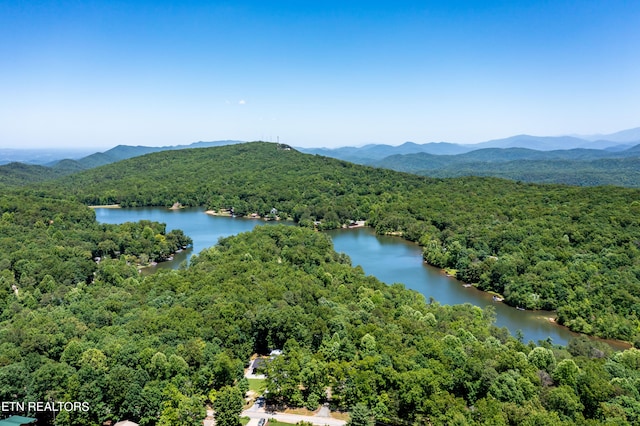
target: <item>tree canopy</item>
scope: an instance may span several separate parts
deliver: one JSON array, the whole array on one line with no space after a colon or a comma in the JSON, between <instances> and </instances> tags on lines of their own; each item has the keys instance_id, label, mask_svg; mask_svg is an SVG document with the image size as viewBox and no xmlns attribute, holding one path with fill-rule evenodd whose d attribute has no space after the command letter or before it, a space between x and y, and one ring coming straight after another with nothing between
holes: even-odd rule
<instances>
[{"instance_id":1,"label":"tree canopy","mask_svg":"<svg viewBox=\"0 0 640 426\"><path fill-rule=\"evenodd\" d=\"M236 414L237 390L244 389L243 368L251 355L281 348L283 353L266 364L268 404L313 408L326 402L336 409L353 412L353 422L460 424L635 424L640 416L640 357L636 348L618 352L586 338L572 341L567 348L521 343L493 325L494 311L469 305L443 306L397 284L388 286L351 265L347 256L334 252L329 236L312 228L338 226L349 220L366 219L381 233L396 233L422 244L426 261L455 270L460 278L504 295L510 303L530 308L557 308L560 321L589 333L634 340L639 332L636 316L638 240L637 190L608 187L584 188L520 184L494 179L433 180L306 155L270 143L154 154L33 187L5 191L0 198L0 401L86 401L88 410L58 412L56 425L92 425L129 418L143 425L193 424L202 421L205 404L217 402ZM147 221L117 225L99 224L85 203L110 202L170 205L176 203L263 213L262 204L307 226L256 227L252 232L226 238L195 256L187 267L143 276L137 267L190 243L182 232L165 233L164 225ZM50 412L32 413L44 423L54 421Z\"/></svg>"},{"instance_id":2,"label":"tree canopy","mask_svg":"<svg viewBox=\"0 0 640 426\"><path fill-rule=\"evenodd\" d=\"M636 348L615 354L589 341L574 345L576 357L566 348L526 346L492 325L494 311L468 305L446 306L426 302L423 296L400 285L388 286L351 265L347 257L334 251L328 236L301 227L257 227L251 232L223 239L217 246L202 251L185 269L164 271L146 276L130 276L121 281L97 279L92 283L78 282L55 300L4 294L0 372L0 397L22 400L88 401L88 412L66 412L56 418L57 425L90 425L123 418L134 419L144 425L191 424L204 417L204 403L212 398L224 421L234 425L243 366L252 353L268 353L269 349L282 347L283 353L266 364L268 404L313 408L328 400L334 409L354 410L354 422L374 418L387 423L420 422L482 424L520 424L529 418L547 419L546 424L581 424L615 418L622 424L633 423L637 397L636 371L640 365ZM127 275L126 262L112 265Z\"/></svg>"}]
</instances>

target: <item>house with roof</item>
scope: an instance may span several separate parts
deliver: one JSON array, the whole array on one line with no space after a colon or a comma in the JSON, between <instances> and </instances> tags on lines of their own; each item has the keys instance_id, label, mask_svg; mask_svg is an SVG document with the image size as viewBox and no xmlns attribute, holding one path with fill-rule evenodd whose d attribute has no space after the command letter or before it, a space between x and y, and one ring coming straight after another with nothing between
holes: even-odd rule
<instances>
[{"instance_id":1,"label":"house with roof","mask_svg":"<svg viewBox=\"0 0 640 426\"><path fill-rule=\"evenodd\" d=\"M31 425L36 423L37 419L23 416L14 415L7 418L0 420L0 426L18 426Z\"/></svg>"}]
</instances>

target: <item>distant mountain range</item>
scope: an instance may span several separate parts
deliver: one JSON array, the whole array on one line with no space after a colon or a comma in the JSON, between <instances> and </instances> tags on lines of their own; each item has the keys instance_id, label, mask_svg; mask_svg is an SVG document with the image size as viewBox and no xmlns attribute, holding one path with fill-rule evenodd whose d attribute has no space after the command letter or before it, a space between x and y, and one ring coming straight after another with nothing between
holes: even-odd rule
<instances>
[{"instance_id":1,"label":"distant mountain range","mask_svg":"<svg viewBox=\"0 0 640 426\"><path fill-rule=\"evenodd\" d=\"M360 147L322 148L298 148L303 152L333 157L361 164L368 164L393 155L402 155L424 153L435 155L457 155L488 148L523 148L539 151L550 151L580 149L602 150L614 152L626 150L640 143L640 127L606 135L595 135L579 137L575 136L542 136L518 135L502 139L497 139L475 144L457 144L445 142L433 142L422 144L407 142L398 146L379 144L371 144Z\"/></svg>"},{"instance_id":2,"label":"distant mountain range","mask_svg":"<svg viewBox=\"0 0 640 426\"><path fill-rule=\"evenodd\" d=\"M182 145L159 147L136 146L120 145L104 152L99 152L87 155L87 151L56 149L35 150L0 149L0 183L11 185L19 185L44 181L90 169L138 156L161 151L213 147L240 143L244 141L228 140L208 142L196 142L189 145ZM64 158L68 154L72 154L74 158Z\"/></svg>"},{"instance_id":3,"label":"distant mountain range","mask_svg":"<svg viewBox=\"0 0 640 426\"><path fill-rule=\"evenodd\" d=\"M586 186L609 185L640 187L640 127L606 135L545 137L521 135L474 144L465 145L442 142L421 144L407 142L399 146L381 145L367 145L359 148L347 147L332 149L299 149L303 152L327 156L361 164L439 178L467 176L491 176L526 182L551 183Z\"/></svg>"},{"instance_id":4,"label":"distant mountain range","mask_svg":"<svg viewBox=\"0 0 640 426\"><path fill-rule=\"evenodd\" d=\"M202 142L197 142L187 145L182 145L158 147L138 146L119 145L107 151L100 153L95 153L77 160L63 160L50 165L54 168L73 169L88 169L151 153L170 150L174 150L213 147L241 143L244 141L230 140L222 140L224 141Z\"/></svg>"},{"instance_id":5,"label":"distant mountain range","mask_svg":"<svg viewBox=\"0 0 640 426\"><path fill-rule=\"evenodd\" d=\"M605 135L537 136L518 135L502 139L497 139L475 144L458 144L446 142L433 142L421 144L408 141L398 146L382 144L371 144L360 147L316 148L295 148L301 152L322 155L362 164L367 164L390 156L423 153L438 155L456 155L487 148L523 148L540 151L569 150L577 148L612 151L623 151L640 143L640 127ZM222 140L209 142L200 141L187 145L181 145L158 147L119 145L104 152L89 153L85 150L44 149L38 150L0 149L0 164L16 162L66 168L91 168L125 159L160 151L219 146L245 142L236 140Z\"/></svg>"},{"instance_id":6,"label":"distant mountain range","mask_svg":"<svg viewBox=\"0 0 640 426\"><path fill-rule=\"evenodd\" d=\"M601 134L591 135L570 135L579 138L591 141L598 141L603 140L616 142L621 143L627 143L640 140L640 127L636 128L629 129L606 135Z\"/></svg>"},{"instance_id":7,"label":"distant mountain range","mask_svg":"<svg viewBox=\"0 0 640 426\"><path fill-rule=\"evenodd\" d=\"M459 144L444 142L435 142L420 144L409 142L396 146L381 144L372 144L359 147L319 148L295 148L301 152L331 157L355 163L433 177L492 176L528 182L560 183L574 185L614 185L640 187L640 127L605 135L538 136L520 135L473 144ZM53 161L55 150L29 151L0 149L0 170L0 182L12 183L41 181L147 154L162 151L212 147L242 143L236 140L225 140L208 142L198 142L187 145L156 147L119 145L109 150L79 157Z\"/></svg>"},{"instance_id":8,"label":"distant mountain range","mask_svg":"<svg viewBox=\"0 0 640 426\"><path fill-rule=\"evenodd\" d=\"M158 147L141 146L119 145L104 152L92 152L86 149L23 149L0 149L0 164L6 164L15 162L59 168L66 168L87 169L154 152L195 148L201 148L228 145L245 142L234 140L223 140L208 142L197 142L187 145L181 145Z\"/></svg>"},{"instance_id":9,"label":"distant mountain range","mask_svg":"<svg viewBox=\"0 0 640 426\"><path fill-rule=\"evenodd\" d=\"M81 158L94 152L88 149L67 149L53 148L31 149L0 148L0 165L14 162L18 162L26 164L34 164L43 165L58 161L63 158Z\"/></svg>"}]
</instances>

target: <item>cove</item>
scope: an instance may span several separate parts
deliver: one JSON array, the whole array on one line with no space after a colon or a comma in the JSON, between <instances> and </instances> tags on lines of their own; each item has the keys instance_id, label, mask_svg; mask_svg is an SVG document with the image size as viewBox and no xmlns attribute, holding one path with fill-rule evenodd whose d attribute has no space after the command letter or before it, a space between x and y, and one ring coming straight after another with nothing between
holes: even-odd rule
<instances>
[{"instance_id":1,"label":"cove","mask_svg":"<svg viewBox=\"0 0 640 426\"><path fill-rule=\"evenodd\" d=\"M216 245L219 239L245 232L251 231L255 226L262 225L266 226L287 223L279 221L265 221L256 219L234 218L227 216L213 216L205 213L204 209L198 208L187 208L175 210L156 207L146 208L94 208L97 221L101 223L120 224L126 222L137 222L141 220L147 220L165 223L167 232L176 229L180 229L193 240L193 245L188 249L174 255L174 260L160 263L155 267L143 269L143 273L149 273L159 269L176 269L192 255L198 253L204 249Z\"/></svg>"},{"instance_id":2,"label":"cove","mask_svg":"<svg viewBox=\"0 0 640 426\"><path fill-rule=\"evenodd\" d=\"M346 253L351 259L353 266L361 266L366 274L374 276L387 284L400 283L424 295L427 301L432 299L442 304L461 304L468 303L483 308L491 304L496 310L496 326L507 328L512 335L522 334L524 342L550 339L555 344L566 345L571 338L579 335L549 321L555 315L551 312L541 311L521 311L499 302L494 302L491 296L472 287L464 287L462 282L447 276L441 270L423 263L421 247L398 237L376 235L370 227L327 231L331 237L336 251ZM192 255L216 244L220 238L252 230L256 226L267 226L292 222L266 222L262 220L207 215L203 209L193 208L174 210L163 208L94 208L97 222L114 224L144 220L166 223L166 230L181 229L193 239L193 247L175 255L173 261L161 263L150 271L160 268L177 268Z\"/></svg>"}]
</instances>

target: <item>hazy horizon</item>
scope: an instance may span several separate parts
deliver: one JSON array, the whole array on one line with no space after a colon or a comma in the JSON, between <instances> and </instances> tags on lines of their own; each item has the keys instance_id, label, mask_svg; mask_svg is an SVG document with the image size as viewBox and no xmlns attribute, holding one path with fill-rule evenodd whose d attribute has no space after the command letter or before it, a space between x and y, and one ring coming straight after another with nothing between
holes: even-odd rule
<instances>
[{"instance_id":1,"label":"hazy horizon","mask_svg":"<svg viewBox=\"0 0 640 426\"><path fill-rule=\"evenodd\" d=\"M225 140L196 141L181 143L158 145L140 143L132 144L119 144L101 147L55 147L47 146L43 147L21 148L8 148L0 147L0 151L5 153L13 151L19 152L50 153L62 153L66 152L71 156L67 158L79 158L95 153L108 151L120 145L150 147L154 148L184 146L188 147L194 144L203 143L210 143L231 141L244 143L253 142L269 142L276 143L278 140L249 140L245 141L234 139L223 139ZM298 148L329 149L342 148L362 148L369 145L387 145L397 147L406 143L425 144L437 144L442 143L462 145L476 145L498 140L521 136L543 137L562 137L583 138L585 142L600 140L606 140L607 134L596 133L592 135L580 135L576 134L556 135L536 135L516 134L508 136L504 138L495 138L477 142L469 143L461 143L446 141L437 141L425 142L405 141L393 143L380 143L370 142L359 144L351 144L327 146L304 146L293 143L289 145ZM640 127L624 129L614 133L629 131L640 134ZM635 143L636 139L625 141L618 141L618 144L623 145L629 143ZM614 146L616 142L613 137L610 141L612 142L611 146Z\"/></svg>"},{"instance_id":2,"label":"hazy horizon","mask_svg":"<svg viewBox=\"0 0 640 426\"><path fill-rule=\"evenodd\" d=\"M640 114L640 55L640 3L620 1L579 1L535 2L525 5L502 1L402 2L369 1L308 3L256 1L241 2L165 1L60 3L53 1L15 3L0 1L0 51L7 64L0 68L0 148L73 148L101 151L120 145L167 146L219 140L271 140L302 147L327 147L439 142L467 144L525 134L540 136L607 133L637 127Z\"/></svg>"}]
</instances>

